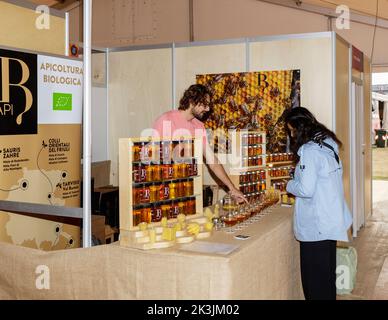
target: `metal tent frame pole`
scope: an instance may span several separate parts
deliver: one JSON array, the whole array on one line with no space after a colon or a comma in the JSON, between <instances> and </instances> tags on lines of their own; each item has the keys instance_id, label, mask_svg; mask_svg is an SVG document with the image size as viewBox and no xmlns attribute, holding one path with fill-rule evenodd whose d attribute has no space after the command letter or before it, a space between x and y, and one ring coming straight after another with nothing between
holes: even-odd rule
<instances>
[{"instance_id":1,"label":"metal tent frame pole","mask_svg":"<svg viewBox=\"0 0 388 320\"><path fill-rule=\"evenodd\" d=\"M83 112L83 247L86 248L91 246L91 48L92 4L92 0L83 0L84 20L84 29L83 33L84 39L83 57L84 65L83 104L84 107Z\"/></svg>"}]
</instances>

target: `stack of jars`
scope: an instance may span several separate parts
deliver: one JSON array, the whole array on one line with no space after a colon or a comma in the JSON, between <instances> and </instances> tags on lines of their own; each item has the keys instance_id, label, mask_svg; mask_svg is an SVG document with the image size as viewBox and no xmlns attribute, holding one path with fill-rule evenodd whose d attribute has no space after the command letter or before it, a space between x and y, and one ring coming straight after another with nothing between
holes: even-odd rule
<instances>
[{"instance_id":1,"label":"stack of jars","mask_svg":"<svg viewBox=\"0 0 388 320\"><path fill-rule=\"evenodd\" d=\"M139 208L133 210L133 225L135 226L142 222L150 223L153 222L160 222L163 217L170 219L172 218L176 218L179 214L192 215L196 214L196 199L194 198L173 201L164 204L156 203L152 204Z\"/></svg>"},{"instance_id":2,"label":"stack of jars","mask_svg":"<svg viewBox=\"0 0 388 320\"><path fill-rule=\"evenodd\" d=\"M255 157L243 157L242 160L242 167L263 166L263 156L257 156Z\"/></svg>"},{"instance_id":3,"label":"stack of jars","mask_svg":"<svg viewBox=\"0 0 388 320\"><path fill-rule=\"evenodd\" d=\"M280 168L276 168L268 169L268 173L270 177L289 177L291 173L295 169L292 167L282 167Z\"/></svg>"},{"instance_id":4,"label":"stack of jars","mask_svg":"<svg viewBox=\"0 0 388 320\"><path fill-rule=\"evenodd\" d=\"M194 176L198 175L198 166L196 160L192 158L190 162L181 162L161 164L147 163L133 163L132 174L134 183L149 182L155 182L174 179L180 179Z\"/></svg>"},{"instance_id":5,"label":"stack of jars","mask_svg":"<svg viewBox=\"0 0 388 320\"><path fill-rule=\"evenodd\" d=\"M260 133L247 133L242 135L242 145L254 145L261 144L264 142L263 135Z\"/></svg>"},{"instance_id":6,"label":"stack of jars","mask_svg":"<svg viewBox=\"0 0 388 320\"><path fill-rule=\"evenodd\" d=\"M239 178L239 183L241 184L245 184L251 182L256 182L267 179L266 178L266 171L264 170L255 170L257 171L241 172Z\"/></svg>"},{"instance_id":7,"label":"stack of jars","mask_svg":"<svg viewBox=\"0 0 388 320\"><path fill-rule=\"evenodd\" d=\"M286 192L287 182L278 182L273 184L274 189L279 190L281 192Z\"/></svg>"},{"instance_id":8,"label":"stack of jars","mask_svg":"<svg viewBox=\"0 0 388 320\"><path fill-rule=\"evenodd\" d=\"M241 157L242 155L242 167L263 166L263 159L265 150L264 147L265 143L263 135L260 133L248 133L246 134L242 134Z\"/></svg>"},{"instance_id":9,"label":"stack of jars","mask_svg":"<svg viewBox=\"0 0 388 320\"><path fill-rule=\"evenodd\" d=\"M133 198L133 204L136 205L156 202L161 201L170 200L185 197L189 197L194 195L194 183L193 179L189 179L189 180L165 183L142 184L134 186L132 194Z\"/></svg>"},{"instance_id":10,"label":"stack of jars","mask_svg":"<svg viewBox=\"0 0 388 320\"><path fill-rule=\"evenodd\" d=\"M135 162L148 162L150 161L155 162L159 162L170 163L173 161L179 161L183 159L192 158L194 155L194 139L186 139L188 140L172 141L160 141L142 142L134 143L133 148L132 146L133 160Z\"/></svg>"},{"instance_id":11,"label":"stack of jars","mask_svg":"<svg viewBox=\"0 0 388 320\"><path fill-rule=\"evenodd\" d=\"M264 180L261 181L243 184L240 184L239 189L244 195L246 195L259 192L261 191L265 191L266 189L266 181Z\"/></svg>"},{"instance_id":12,"label":"stack of jars","mask_svg":"<svg viewBox=\"0 0 388 320\"><path fill-rule=\"evenodd\" d=\"M294 161L294 157L292 153L273 153L275 154L271 154L267 155L267 163L271 163L286 162Z\"/></svg>"}]
</instances>

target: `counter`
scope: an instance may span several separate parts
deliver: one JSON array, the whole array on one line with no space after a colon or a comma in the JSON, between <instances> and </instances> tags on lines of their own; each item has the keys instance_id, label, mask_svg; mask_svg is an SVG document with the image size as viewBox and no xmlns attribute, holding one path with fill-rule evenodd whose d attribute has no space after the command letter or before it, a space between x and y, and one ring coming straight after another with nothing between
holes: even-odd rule
<instances>
[{"instance_id":1,"label":"counter","mask_svg":"<svg viewBox=\"0 0 388 320\"><path fill-rule=\"evenodd\" d=\"M181 250L178 245L168 249L144 251L132 248L122 247L117 243L84 249L77 249L47 252L0 243L0 299L173 299L301 299L303 296L301 288L299 270L299 246L292 234L292 209L276 206L271 213L258 222L234 234L228 234L223 231L217 231L211 238L203 240L216 243L237 244L238 248L228 255L197 253ZM50 290L37 290L35 286L36 275L35 270L38 265L46 265L50 271ZM246 240L237 240L232 237L237 234L246 234L252 236Z\"/></svg>"}]
</instances>

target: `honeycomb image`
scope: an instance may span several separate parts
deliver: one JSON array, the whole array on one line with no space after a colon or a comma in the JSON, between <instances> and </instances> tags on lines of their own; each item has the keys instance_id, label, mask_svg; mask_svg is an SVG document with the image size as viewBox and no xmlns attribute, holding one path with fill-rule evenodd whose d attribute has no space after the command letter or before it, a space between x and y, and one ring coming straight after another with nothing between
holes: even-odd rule
<instances>
[{"instance_id":1,"label":"honeycomb image","mask_svg":"<svg viewBox=\"0 0 388 320\"><path fill-rule=\"evenodd\" d=\"M273 71L238 73L216 74L196 75L197 84L205 85L210 91L212 95L211 100L212 111L208 116L205 122L205 128L212 130L214 139L209 139L209 143L213 146L216 152L223 153L229 152L229 130L251 129L265 131L267 135L267 153L285 152L287 141L287 134L281 117L284 111L289 108L300 106L300 70L287 70L285 71Z\"/></svg>"}]
</instances>

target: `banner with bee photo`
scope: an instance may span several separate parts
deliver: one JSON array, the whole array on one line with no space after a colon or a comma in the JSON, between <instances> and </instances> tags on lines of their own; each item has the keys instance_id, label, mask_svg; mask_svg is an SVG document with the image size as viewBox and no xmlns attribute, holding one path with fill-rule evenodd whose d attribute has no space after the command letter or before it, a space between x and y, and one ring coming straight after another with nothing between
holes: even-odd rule
<instances>
[{"instance_id":1,"label":"banner with bee photo","mask_svg":"<svg viewBox=\"0 0 388 320\"><path fill-rule=\"evenodd\" d=\"M281 116L286 109L300 106L300 70L283 70L281 71L272 71L237 73L196 75L196 83L205 85L212 93L211 101L212 109L205 122L205 127L214 135L208 139L215 152L224 153L230 153L230 144L231 131L246 129L265 131L267 135L267 153L285 152L287 145L287 134Z\"/></svg>"}]
</instances>

